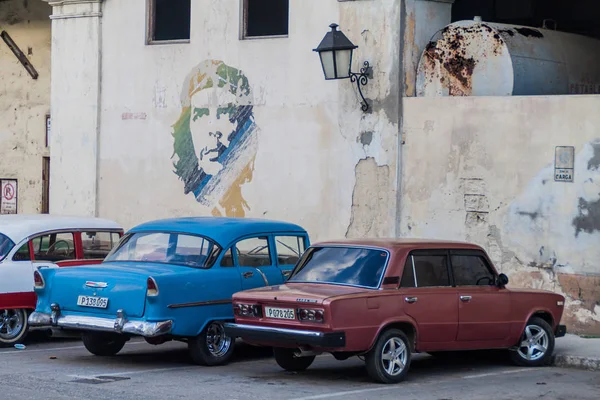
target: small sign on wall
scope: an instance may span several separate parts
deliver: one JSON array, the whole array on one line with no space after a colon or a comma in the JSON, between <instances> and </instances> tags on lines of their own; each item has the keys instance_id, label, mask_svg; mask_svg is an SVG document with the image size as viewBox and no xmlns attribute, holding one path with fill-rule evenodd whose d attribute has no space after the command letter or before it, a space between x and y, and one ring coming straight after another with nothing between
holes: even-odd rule
<instances>
[{"instance_id":1,"label":"small sign on wall","mask_svg":"<svg viewBox=\"0 0 600 400\"><path fill-rule=\"evenodd\" d=\"M17 214L18 185L16 179L2 179L0 182L0 214Z\"/></svg>"},{"instance_id":2,"label":"small sign on wall","mask_svg":"<svg viewBox=\"0 0 600 400\"><path fill-rule=\"evenodd\" d=\"M573 146L557 146L555 152L555 181L560 182L573 182L574 171L574 167L575 149Z\"/></svg>"}]
</instances>

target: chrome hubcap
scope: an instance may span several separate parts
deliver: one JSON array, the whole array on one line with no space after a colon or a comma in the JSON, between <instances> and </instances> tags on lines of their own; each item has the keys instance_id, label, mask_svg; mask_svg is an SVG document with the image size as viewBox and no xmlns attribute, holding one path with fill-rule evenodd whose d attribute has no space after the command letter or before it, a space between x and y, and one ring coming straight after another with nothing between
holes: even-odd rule
<instances>
[{"instance_id":1,"label":"chrome hubcap","mask_svg":"<svg viewBox=\"0 0 600 400\"><path fill-rule=\"evenodd\" d=\"M225 355L228 351L231 345L232 339L226 335L223 325L220 323L215 322L210 325L207 330L206 339L207 348L212 355L216 357L221 357Z\"/></svg>"},{"instance_id":2,"label":"chrome hubcap","mask_svg":"<svg viewBox=\"0 0 600 400\"><path fill-rule=\"evenodd\" d=\"M391 376L395 376L401 373L405 367L408 354L407 349L404 343L401 339L395 337L388 340L383 347L381 355L382 363L384 370Z\"/></svg>"},{"instance_id":3,"label":"chrome hubcap","mask_svg":"<svg viewBox=\"0 0 600 400\"><path fill-rule=\"evenodd\" d=\"M519 355L526 360L533 361L540 359L545 355L548 347L549 338L545 331L540 327L536 325L529 325L525 328L525 332L521 340L518 351Z\"/></svg>"},{"instance_id":4,"label":"chrome hubcap","mask_svg":"<svg viewBox=\"0 0 600 400\"><path fill-rule=\"evenodd\" d=\"M15 339L21 332L23 328L24 324L24 319L23 310L18 310L6 309L0 312L0 338L7 340Z\"/></svg>"}]
</instances>

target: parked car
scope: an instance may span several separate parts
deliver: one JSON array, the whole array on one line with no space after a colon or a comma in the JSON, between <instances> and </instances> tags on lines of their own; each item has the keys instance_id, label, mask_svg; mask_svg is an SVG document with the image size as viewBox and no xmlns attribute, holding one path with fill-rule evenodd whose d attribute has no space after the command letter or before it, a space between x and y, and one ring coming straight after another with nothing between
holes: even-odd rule
<instances>
[{"instance_id":1,"label":"parked car","mask_svg":"<svg viewBox=\"0 0 600 400\"><path fill-rule=\"evenodd\" d=\"M370 376L377 382L396 383L404 378L409 369L413 352L439 352L484 349L510 349L510 358L519 365L536 366L546 364L551 358L556 337L564 336L566 328L560 324L565 298L555 293L539 290L509 289L507 275L498 273L483 248L473 244L426 240L363 240L317 243L306 251L285 284L243 291L232 296L236 322L224 324L226 334L257 345L273 346L276 361L284 370L299 371L308 368L319 353L328 352L341 360L354 356L363 356Z\"/></svg>"},{"instance_id":2,"label":"parked car","mask_svg":"<svg viewBox=\"0 0 600 400\"><path fill-rule=\"evenodd\" d=\"M124 230L115 222L103 219L46 215L0 215L0 345L12 345L23 340L29 329L27 320L29 313L35 309L37 299L34 290L33 271L38 268L55 268L86 264L99 264L119 240Z\"/></svg>"},{"instance_id":3,"label":"parked car","mask_svg":"<svg viewBox=\"0 0 600 400\"><path fill-rule=\"evenodd\" d=\"M99 356L116 355L132 336L143 336L149 344L160 344L172 340L187 342L192 359L197 364L214 365L226 362L233 354L235 341L225 335L222 322L233 321L232 294L242 290L283 283L304 251L310 245L308 233L299 226L290 223L257 219L201 217L160 220L142 224L129 231L101 265L80 267L67 270L43 270L35 273L36 291L39 297L36 310L29 318L31 326L53 326L82 331L83 342L88 351Z\"/></svg>"}]
</instances>

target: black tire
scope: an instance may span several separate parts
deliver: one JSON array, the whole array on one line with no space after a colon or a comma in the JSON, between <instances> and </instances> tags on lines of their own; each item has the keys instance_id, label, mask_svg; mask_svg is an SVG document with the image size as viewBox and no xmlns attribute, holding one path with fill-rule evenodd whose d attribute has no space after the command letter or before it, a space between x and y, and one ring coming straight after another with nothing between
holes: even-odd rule
<instances>
[{"instance_id":1,"label":"black tire","mask_svg":"<svg viewBox=\"0 0 600 400\"><path fill-rule=\"evenodd\" d=\"M228 363L234 355L235 343L235 339L226 335L222 321L215 321L208 324L202 333L197 337L189 339L188 344L188 349L191 357L194 363L199 365L210 366L222 365Z\"/></svg>"},{"instance_id":2,"label":"black tire","mask_svg":"<svg viewBox=\"0 0 600 400\"><path fill-rule=\"evenodd\" d=\"M381 333L374 346L367 354L365 358L366 367L369 375L373 380L379 383L391 384L401 382L405 377L410 367L412 346L406 335L403 331L396 329L389 329ZM395 361L384 359L384 351L396 360L402 362L402 366ZM403 345L404 350L401 350L400 343ZM397 357L391 354L398 352Z\"/></svg>"},{"instance_id":3,"label":"black tire","mask_svg":"<svg viewBox=\"0 0 600 400\"><path fill-rule=\"evenodd\" d=\"M24 340L27 335L29 327L28 320L29 312L24 309L2 309L0 312L0 346L11 346L15 344L20 343Z\"/></svg>"},{"instance_id":4,"label":"black tire","mask_svg":"<svg viewBox=\"0 0 600 400\"><path fill-rule=\"evenodd\" d=\"M307 369L315 360L315 356L299 357L295 355L295 349L283 348L273 348L274 357L278 365L282 368L287 371L299 372Z\"/></svg>"},{"instance_id":5,"label":"black tire","mask_svg":"<svg viewBox=\"0 0 600 400\"><path fill-rule=\"evenodd\" d=\"M126 337L116 334L92 332L86 332L82 334L82 340L85 347L89 352L97 356L113 356L120 352L128 339Z\"/></svg>"},{"instance_id":6,"label":"black tire","mask_svg":"<svg viewBox=\"0 0 600 400\"><path fill-rule=\"evenodd\" d=\"M550 365L555 344L555 338L551 326L544 320L538 317L533 317L527 322L526 327L519 341L516 345L516 350L511 349L509 353L511 361L516 365L532 367ZM543 347L546 351L542 351Z\"/></svg>"}]
</instances>

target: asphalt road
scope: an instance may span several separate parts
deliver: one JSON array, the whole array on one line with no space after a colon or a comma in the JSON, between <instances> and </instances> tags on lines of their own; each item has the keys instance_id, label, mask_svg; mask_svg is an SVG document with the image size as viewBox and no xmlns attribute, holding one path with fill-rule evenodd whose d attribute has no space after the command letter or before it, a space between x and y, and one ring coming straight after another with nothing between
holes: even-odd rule
<instances>
[{"instance_id":1,"label":"asphalt road","mask_svg":"<svg viewBox=\"0 0 600 400\"><path fill-rule=\"evenodd\" d=\"M242 345L238 346L235 360L227 366L210 368L190 365L184 343L169 343L159 346L152 346L137 340L128 343L117 357L103 358L90 355L78 340L34 337L26 343L27 349L0 348L2 398L29 399L76 399L80 400L131 399L211 399L309 400L408 399L431 400L500 399L559 399L598 400L600 396L600 373L547 367L527 369L513 366L500 354L475 354L442 360L426 355L416 355L407 379L399 385L383 385L370 382L362 362L357 358L339 362L330 356L320 356L307 372L289 373L280 369L271 357L269 350Z\"/></svg>"}]
</instances>

